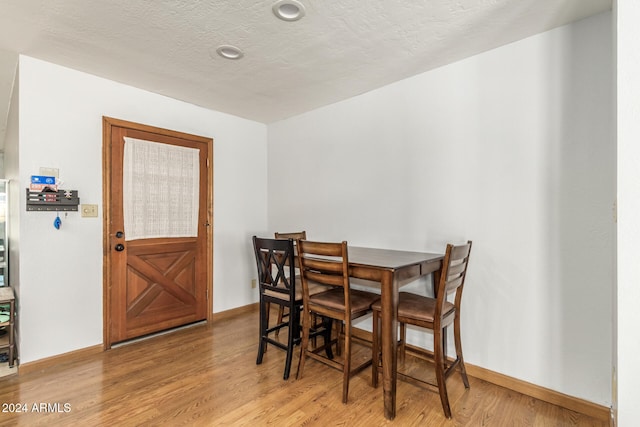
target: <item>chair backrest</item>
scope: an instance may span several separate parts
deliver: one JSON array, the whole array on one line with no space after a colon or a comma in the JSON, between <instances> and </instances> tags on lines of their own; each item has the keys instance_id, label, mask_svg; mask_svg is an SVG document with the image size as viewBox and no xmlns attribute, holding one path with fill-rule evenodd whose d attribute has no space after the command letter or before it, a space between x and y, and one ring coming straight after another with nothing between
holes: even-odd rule
<instances>
[{"instance_id":1,"label":"chair backrest","mask_svg":"<svg viewBox=\"0 0 640 427\"><path fill-rule=\"evenodd\" d=\"M456 292L454 304L457 310L459 309L468 265L472 242L468 240L467 244L456 246L449 244L447 246L437 290L437 294L436 313L442 313L442 308L448 294Z\"/></svg>"},{"instance_id":2,"label":"chair backrest","mask_svg":"<svg viewBox=\"0 0 640 427\"><path fill-rule=\"evenodd\" d=\"M303 231L299 232L289 232L285 233L275 232L275 238L278 239L287 239L291 238L295 241L302 239L306 240L306 231Z\"/></svg>"},{"instance_id":3,"label":"chair backrest","mask_svg":"<svg viewBox=\"0 0 640 427\"><path fill-rule=\"evenodd\" d=\"M348 313L350 310L350 301L348 267L348 249L346 240L340 243L318 242L303 240L298 240L297 247L304 295L308 299L308 286L309 282L325 286L329 288L342 287L345 293L345 305Z\"/></svg>"},{"instance_id":4,"label":"chair backrest","mask_svg":"<svg viewBox=\"0 0 640 427\"><path fill-rule=\"evenodd\" d=\"M258 274L258 279L261 295L266 290L270 290L276 292L289 295L291 299L295 299L294 247L294 243L293 239L277 239L259 238L253 235L253 242Z\"/></svg>"},{"instance_id":5,"label":"chair backrest","mask_svg":"<svg viewBox=\"0 0 640 427\"><path fill-rule=\"evenodd\" d=\"M307 240L306 239L306 232L304 229L303 231L297 232L289 232L283 233L279 232L275 232L275 238L278 239L293 239L294 241L294 246L297 245L297 241L301 239ZM299 265L296 260L296 266L298 269Z\"/></svg>"}]
</instances>

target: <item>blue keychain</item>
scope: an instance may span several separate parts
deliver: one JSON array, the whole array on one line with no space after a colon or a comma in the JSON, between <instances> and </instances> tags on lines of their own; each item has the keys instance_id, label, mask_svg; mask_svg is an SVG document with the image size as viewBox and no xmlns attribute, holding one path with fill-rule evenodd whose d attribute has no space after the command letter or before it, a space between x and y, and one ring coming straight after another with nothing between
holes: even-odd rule
<instances>
[{"instance_id":1,"label":"blue keychain","mask_svg":"<svg viewBox=\"0 0 640 427\"><path fill-rule=\"evenodd\" d=\"M56 229L59 230L61 226L62 222L60 218L58 212L56 218L53 223L53 224Z\"/></svg>"}]
</instances>

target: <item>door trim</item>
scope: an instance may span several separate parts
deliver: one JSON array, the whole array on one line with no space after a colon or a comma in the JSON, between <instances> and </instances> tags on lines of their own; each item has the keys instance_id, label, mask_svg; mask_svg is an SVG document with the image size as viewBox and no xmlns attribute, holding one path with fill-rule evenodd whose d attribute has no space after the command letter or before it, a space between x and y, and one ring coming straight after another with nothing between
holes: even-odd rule
<instances>
[{"instance_id":1,"label":"door trim","mask_svg":"<svg viewBox=\"0 0 640 427\"><path fill-rule=\"evenodd\" d=\"M112 168L111 161L111 145L112 127L119 127L154 133L161 135L197 141L208 145L207 171L207 223L208 223L206 239L207 253L206 271L207 283L207 310L206 321L210 324L213 313L213 171L213 139L200 136L151 126L103 116L103 350L111 348L111 330L110 326L111 318L111 304L110 295L112 252L110 246L110 234L116 232L110 227L112 214L110 204L112 190L111 175Z\"/></svg>"}]
</instances>

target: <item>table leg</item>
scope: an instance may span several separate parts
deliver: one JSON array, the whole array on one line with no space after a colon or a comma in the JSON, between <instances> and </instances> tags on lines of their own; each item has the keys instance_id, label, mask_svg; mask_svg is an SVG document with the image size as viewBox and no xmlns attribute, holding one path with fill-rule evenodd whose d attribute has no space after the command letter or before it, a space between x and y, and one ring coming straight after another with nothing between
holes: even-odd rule
<instances>
[{"instance_id":1,"label":"table leg","mask_svg":"<svg viewBox=\"0 0 640 427\"><path fill-rule=\"evenodd\" d=\"M397 359L397 316L398 294L398 284L392 271L385 271L382 276L381 285L382 324L381 328L383 380L384 412L385 418L392 420L395 416L396 408Z\"/></svg>"}]
</instances>

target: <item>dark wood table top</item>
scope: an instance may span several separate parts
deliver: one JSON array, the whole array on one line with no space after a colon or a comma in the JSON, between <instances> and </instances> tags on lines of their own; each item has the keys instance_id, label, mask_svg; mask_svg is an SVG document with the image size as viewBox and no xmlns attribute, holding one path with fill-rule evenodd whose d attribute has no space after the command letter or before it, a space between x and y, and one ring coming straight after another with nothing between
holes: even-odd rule
<instances>
[{"instance_id":1,"label":"dark wood table top","mask_svg":"<svg viewBox=\"0 0 640 427\"><path fill-rule=\"evenodd\" d=\"M436 253L417 252L363 247L348 246L349 265L373 266L382 268L395 269L424 262L439 261L443 259L444 255Z\"/></svg>"}]
</instances>

